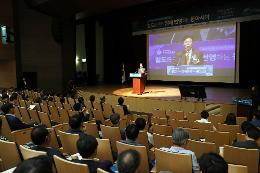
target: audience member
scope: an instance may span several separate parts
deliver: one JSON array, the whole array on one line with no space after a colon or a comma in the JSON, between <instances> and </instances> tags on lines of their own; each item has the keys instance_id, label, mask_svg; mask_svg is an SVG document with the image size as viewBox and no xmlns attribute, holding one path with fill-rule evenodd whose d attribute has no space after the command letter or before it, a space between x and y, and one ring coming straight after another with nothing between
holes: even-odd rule
<instances>
[{"instance_id":1,"label":"audience member","mask_svg":"<svg viewBox=\"0 0 260 173\"><path fill-rule=\"evenodd\" d=\"M231 125L236 125L236 115L233 113L229 113L226 117L226 119L224 123L224 124Z\"/></svg>"},{"instance_id":2,"label":"audience member","mask_svg":"<svg viewBox=\"0 0 260 173\"><path fill-rule=\"evenodd\" d=\"M100 96L100 100L101 110L104 111L104 107L105 101L106 100L105 96L102 96L101 98Z\"/></svg>"},{"instance_id":3,"label":"audience member","mask_svg":"<svg viewBox=\"0 0 260 173\"><path fill-rule=\"evenodd\" d=\"M252 121L251 122L254 126L260 128L260 111L259 110L255 110L254 112L253 110L253 115L254 117Z\"/></svg>"},{"instance_id":4,"label":"audience member","mask_svg":"<svg viewBox=\"0 0 260 173\"><path fill-rule=\"evenodd\" d=\"M203 123L210 123L208 120L209 115L208 111L204 110L199 114L201 115L201 119L200 120L196 120L196 122Z\"/></svg>"},{"instance_id":5,"label":"audience member","mask_svg":"<svg viewBox=\"0 0 260 173\"><path fill-rule=\"evenodd\" d=\"M124 115L130 114L130 113L126 105L124 105L124 99L121 97L119 97L118 100L118 105L122 106L123 107Z\"/></svg>"},{"instance_id":6,"label":"audience member","mask_svg":"<svg viewBox=\"0 0 260 173\"><path fill-rule=\"evenodd\" d=\"M70 129L66 131L66 133L77 134L81 135L79 136L84 135L84 132L82 131L83 125L82 116L78 115L80 114L75 114L77 115L73 115L72 117L69 117L69 121Z\"/></svg>"},{"instance_id":7,"label":"audience member","mask_svg":"<svg viewBox=\"0 0 260 173\"><path fill-rule=\"evenodd\" d=\"M19 106L18 99L18 94L16 93L12 93L10 97L9 102L16 106Z\"/></svg>"},{"instance_id":8,"label":"audience member","mask_svg":"<svg viewBox=\"0 0 260 173\"><path fill-rule=\"evenodd\" d=\"M52 161L46 156L39 156L37 157L31 158L23 161L23 162L18 165L14 171L14 173L53 173L53 168Z\"/></svg>"},{"instance_id":9,"label":"audience member","mask_svg":"<svg viewBox=\"0 0 260 173\"><path fill-rule=\"evenodd\" d=\"M83 106L79 103L75 103L73 106L73 108L74 110L79 112L80 117L81 117L83 122L89 121L90 117L90 114L89 113L85 111L85 107L81 107Z\"/></svg>"},{"instance_id":10,"label":"audience member","mask_svg":"<svg viewBox=\"0 0 260 173\"><path fill-rule=\"evenodd\" d=\"M62 158L65 158L63 154L59 151L50 147L51 137L51 136L48 130L45 126L41 125L39 126L34 127L31 133L31 136L32 142L36 145L31 148L32 149L38 151L42 151L47 152L47 155L51 158L54 156L52 155L56 155Z\"/></svg>"},{"instance_id":11,"label":"audience member","mask_svg":"<svg viewBox=\"0 0 260 173\"><path fill-rule=\"evenodd\" d=\"M117 163L118 167L118 169L119 173L136 173L138 172L138 168L140 164L140 155L136 150L128 149L130 150L126 150L119 154Z\"/></svg>"},{"instance_id":12,"label":"audience member","mask_svg":"<svg viewBox=\"0 0 260 173\"><path fill-rule=\"evenodd\" d=\"M135 124L129 124L126 129L126 133L125 131L126 136L126 140L121 140L121 142L132 145L143 146L142 144L139 144L136 140L138 136L139 132L139 130Z\"/></svg>"},{"instance_id":13,"label":"audience member","mask_svg":"<svg viewBox=\"0 0 260 173\"><path fill-rule=\"evenodd\" d=\"M233 143L233 146L242 148L253 149L260 149L257 143L258 138L259 140L260 134L260 130L255 127L251 127L253 128L247 128L246 131L246 140L244 141L240 141Z\"/></svg>"},{"instance_id":14,"label":"audience member","mask_svg":"<svg viewBox=\"0 0 260 173\"><path fill-rule=\"evenodd\" d=\"M91 104L92 109L94 109L95 96L94 95L90 95L89 100Z\"/></svg>"},{"instance_id":15,"label":"audience member","mask_svg":"<svg viewBox=\"0 0 260 173\"><path fill-rule=\"evenodd\" d=\"M120 123L120 115L116 113L114 113L110 116L110 120L112 124L112 127L119 127ZM121 139L124 139L122 140L126 139L125 132L125 128L120 128Z\"/></svg>"},{"instance_id":16,"label":"audience member","mask_svg":"<svg viewBox=\"0 0 260 173\"><path fill-rule=\"evenodd\" d=\"M202 155L199 161L200 169L202 173L228 173L228 165L226 161L219 155L215 153L206 153Z\"/></svg>"},{"instance_id":17,"label":"audience member","mask_svg":"<svg viewBox=\"0 0 260 173\"><path fill-rule=\"evenodd\" d=\"M79 97L78 100L79 105L80 103L81 109L87 108L86 107L85 102L83 97Z\"/></svg>"},{"instance_id":18,"label":"audience member","mask_svg":"<svg viewBox=\"0 0 260 173\"><path fill-rule=\"evenodd\" d=\"M243 134L246 134L246 132L248 129L256 127L249 121L244 121L241 125L241 130Z\"/></svg>"},{"instance_id":19,"label":"audience member","mask_svg":"<svg viewBox=\"0 0 260 173\"><path fill-rule=\"evenodd\" d=\"M188 154L192 156L192 167L193 173L199 173L200 168L199 167L195 153L193 151L185 149L187 142L189 138L189 134L187 130L182 128L177 128L173 133L172 137L173 139L173 146L170 148L164 148L166 147L159 148L163 151L175 153L184 154Z\"/></svg>"},{"instance_id":20,"label":"audience member","mask_svg":"<svg viewBox=\"0 0 260 173\"><path fill-rule=\"evenodd\" d=\"M112 162L107 160L103 161L97 161L93 159L97 156L96 155L98 143L95 137L94 137L90 135L81 135L77 142L77 147L78 151L82 157L82 160L73 160L74 162L83 164L87 164L91 173L95 173L97 172L97 168L100 168L107 171L110 171L110 167L112 166Z\"/></svg>"},{"instance_id":21,"label":"audience member","mask_svg":"<svg viewBox=\"0 0 260 173\"><path fill-rule=\"evenodd\" d=\"M139 117L139 118L136 119L135 122L136 125L139 130L140 131L144 131L145 130L146 122L144 118ZM151 133L147 132L147 134L148 140L151 145L154 145L153 135Z\"/></svg>"},{"instance_id":22,"label":"audience member","mask_svg":"<svg viewBox=\"0 0 260 173\"><path fill-rule=\"evenodd\" d=\"M24 123L18 118L14 115L14 107L12 103L7 103L3 105L2 106L1 108L3 112L4 113L11 130L12 131L18 130L31 127L34 125L31 125Z\"/></svg>"}]
</instances>

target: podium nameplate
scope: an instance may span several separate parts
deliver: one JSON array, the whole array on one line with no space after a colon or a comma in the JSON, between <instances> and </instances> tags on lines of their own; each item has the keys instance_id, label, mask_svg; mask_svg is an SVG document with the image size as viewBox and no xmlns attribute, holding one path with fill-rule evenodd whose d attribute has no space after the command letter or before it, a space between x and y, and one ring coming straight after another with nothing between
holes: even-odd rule
<instances>
[{"instance_id":1,"label":"podium nameplate","mask_svg":"<svg viewBox=\"0 0 260 173\"><path fill-rule=\"evenodd\" d=\"M142 77L142 74L140 73L130 73L130 77L134 78L138 78Z\"/></svg>"}]
</instances>

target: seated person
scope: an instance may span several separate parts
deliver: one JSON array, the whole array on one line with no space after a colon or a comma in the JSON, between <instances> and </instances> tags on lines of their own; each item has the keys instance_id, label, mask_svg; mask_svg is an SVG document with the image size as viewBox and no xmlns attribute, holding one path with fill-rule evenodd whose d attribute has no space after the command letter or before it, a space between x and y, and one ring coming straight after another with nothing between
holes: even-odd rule
<instances>
[{"instance_id":1,"label":"seated person","mask_svg":"<svg viewBox=\"0 0 260 173\"><path fill-rule=\"evenodd\" d=\"M79 153L82 157L82 159L80 160L73 160L73 162L84 164L87 164L89 169L90 173L95 173L97 172L97 168L100 168L107 171L110 171L110 167L112 166L112 162L107 160L103 161L98 161L94 160L94 159L96 155L98 143L95 137L94 137L90 135L81 135L77 142L77 148Z\"/></svg>"},{"instance_id":2,"label":"seated person","mask_svg":"<svg viewBox=\"0 0 260 173\"><path fill-rule=\"evenodd\" d=\"M91 104L91 108L94 109L95 96L94 95L90 95L89 100Z\"/></svg>"},{"instance_id":3,"label":"seated person","mask_svg":"<svg viewBox=\"0 0 260 173\"><path fill-rule=\"evenodd\" d=\"M136 150L128 149L130 150L126 150L119 154L117 162L118 168L119 173L136 173L138 172L138 168L140 164L140 155Z\"/></svg>"},{"instance_id":4,"label":"seated person","mask_svg":"<svg viewBox=\"0 0 260 173\"><path fill-rule=\"evenodd\" d=\"M123 107L124 115L130 114L130 112L129 112L127 107L128 106L124 105L124 99L121 97L119 97L118 100L118 105L119 105Z\"/></svg>"},{"instance_id":5,"label":"seated person","mask_svg":"<svg viewBox=\"0 0 260 173\"><path fill-rule=\"evenodd\" d=\"M253 110L253 115L254 117L251 122L255 127L260 128L260 111L259 110L255 110L254 112Z\"/></svg>"},{"instance_id":6,"label":"seated person","mask_svg":"<svg viewBox=\"0 0 260 173\"><path fill-rule=\"evenodd\" d=\"M229 113L227 116L225 121L224 124L231 125L236 125L236 115L233 113Z\"/></svg>"},{"instance_id":7,"label":"seated person","mask_svg":"<svg viewBox=\"0 0 260 173\"><path fill-rule=\"evenodd\" d=\"M243 134L246 134L247 130L251 128L256 127L249 121L244 121L241 125L241 130Z\"/></svg>"},{"instance_id":8,"label":"seated person","mask_svg":"<svg viewBox=\"0 0 260 173\"><path fill-rule=\"evenodd\" d=\"M139 118L141 117L137 118L135 121L135 124L139 130L140 131L144 131L145 130L146 122L144 118ZM148 140L151 145L154 145L153 135L151 133L147 132L147 134Z\"/></svg>"},{"instance_id":9,"label":"seated person","mask_svg":"<svg viewBox=\"0 0 260 173\"><path fill-rule=\"evenodd\" d=\"M69 121L70 129L67 130L66 133L77 134L82 135L85 133L82 131L83 125L82 118L79 114L75 114L77 115L73 115L72 117L69 117Z\"/></svg>"},{"instance_id":10,"label":"seated person","mask_svg":"<svg viewBox=\"0 0 260 173\"><path fill-rule=\"evenodd\" d=\"M78 103L80 103L82 109L86 108L85 101L84 103L84 98L83 97L79 97L78 99Z\"/></svg>"},{"instance_id":11,"label":"seated person","mask_svg":"<svg viewBox=\"0 0 260 173\"><path fill-rule=\"evenodd\" d=\"M126 129L126 133L125 131L126 136L126 140L121 140L120 142L132 145L143 146L143 145L138 143L136 140L138 136L139 132L139 130L135 124L129 124Z\"/></svg>"},{"instance_id":12,"label":"seated person","mask_svg":"<svg viewBox=\"0 0 260 173\"><path fill-rule=\"evenodd\" d=\"M25 160L21 163L15 168L14 173L53 173L53 165L51 160L46 156L39 156L35 157Z\"/></svg>"},{"instance_id":13,"label":"seated person","mask_svg":"<svg viewBox=\"0 0 260 173\"><path fill-rule=\"evenodd\" d=\"M90 114L85 111L85 107L81 107L83 106L79 103L75 103L73 106L73 108L74 110L79 112L80 117L81 117L83 122L85 122L89 121L90 115Z\"/></svg>"},{"instance_id":14,"label":"seated person","mask_svg":"<svg viewBox=\"0 0 260 173\"><path fill-rule=\"evenodd\" d=\"M105 100L106 100L105 96L101 96L103 97L100 97L100 103L102 111L104 111L104 106L103 105L105 104Z\"/></svg>"},{"instance_id":15,"label":"seated person","mask_svg":"<svg viewBox=\"0 0 260 173\"><path fill-rule=\"evenodd\" d=\"M31 139L33 143L34 145L36 145L31 148L30 149L38 151L42 151L47 152L47 155L51 158L55 155L62 158L65 158L65 156L59 151L50 147L51 137L51 136L48 130L45 126L42 125L34 127L31 133Z\"/></svg>"},{"instance_id":16,"label":"seated person","mask_svg":"<svg viewBox=\"0 0 260 173\"><path fill-rule=\"evenodd\" d=\"M0 118L0 140L7 141L9 140L6 138L6 137L2 135L2 118Z\"/></svg>"},{"instance_id":17,"label":"seated person","mask_svg":"<svg viewBox=\"0 0 260 173\"><path fill-rule=\"evenodd\" d=\"M204 123L212 123L208 121L209 114L208 111L204 110L199 114L201 115L201 119L200 120L196 120L195 122Z\"/></svg>"},{"instance_id":18,"label":"seated person","mask_svg":"<svg viewBox=\"0 0 260 173\"><path fill-rule=\"evenodd\" d=\"M232 144L232 146L239 147L239 148L256 149L260 149L257 143L258 138L259 140L260 134L260 130L255 127L250 127L252 128L247 128L246 131L246 140L244 141L239 141Z\"/></svg>"},{"instance_id":19,"label":"seated person","mask_svg":"<svg viewBox=\"0 0 260 173\"><path fill-rule=\"evenodd\" d=\"M226 161L219 155L215 153L206 153L202 155L199 161L199 162L201 173L228 173L228 165Z\"/></svg>"},{"instance_id":20,"label":"seated person","mask_svg":"<svg viewBox=\"0 0 260 173\"><path fill-rule=\"evenodd\" d=\"M114 113L110 116L110 120L112 124L112 127L119 127L120 123L120 115L116 113ZM121 139L126 139L125 134L125 128L120 128Z\"/></svg>"},{"instance_id":21,"label":"seated person","mask_svg":"<svg viewBox=\"0 0 260 173\"><path fill-rule=\"evenodd\" d=\"M170 148L166 148L164 147L160 148L160 150L173 153L186 154L188 154L192 156L192 167L193 173L199 173L200 170L195 153L193 151L185 149L187 142L189 138L189 134L187 130L182 128L177 128L173 133L172 137L173 139L173 146Z\"/></svg>"},{"instance_id":22,"label":"seated person","mask_svg":"<svg viewBox=\"0 0 260 173\"><path fill-rule=\"evenodd\" d=\"M33 125L30 125L23 122L18 118L14 115L14 107L12 103L7 103L3 105L2 106L1 108L4 113L11 130L12 131L23 129L31 127L33 127Z\"/></svg>"}]
</instances>

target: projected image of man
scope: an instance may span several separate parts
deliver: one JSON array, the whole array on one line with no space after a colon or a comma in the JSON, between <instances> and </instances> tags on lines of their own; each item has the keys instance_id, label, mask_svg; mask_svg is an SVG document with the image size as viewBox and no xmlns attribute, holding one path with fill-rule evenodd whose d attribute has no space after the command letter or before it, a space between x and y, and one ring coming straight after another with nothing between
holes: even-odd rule
<instances>
[{"instance_id":1,"label":"projected image of man","mask_svg":"<svg viewBox=\"0 0 260 173\"><path fill-rule=\"evenodd\" d=\"M176 53L176 55L175 59L173 63L174 66L183 65L202 65L204 64L204 60L203 55L199 50L193 48L192 45L192 37L190 36L185 36L183 40L183 44L184 48L182 51Z\"/></svg>"}]
</instances>

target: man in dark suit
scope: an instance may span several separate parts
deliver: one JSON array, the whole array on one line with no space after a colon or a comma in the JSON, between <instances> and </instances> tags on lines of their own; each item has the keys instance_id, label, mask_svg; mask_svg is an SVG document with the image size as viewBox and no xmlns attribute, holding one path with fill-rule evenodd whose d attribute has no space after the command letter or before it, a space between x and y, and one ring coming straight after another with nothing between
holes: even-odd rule
<instances>
[{"instance_id":1,"label":"man in dark suit","mask_svg":"<svg viewBox=\"0 0 260 173\"><path fill-rule=\"evenodd\" d=\"M203 55L199 50L192 48L192 38L189 36L185 36L183 40L184 50L181 51L176 53L176 56L173 63L174 66L185 65L202 65L204 64L204 60Z\"/></svg>"},{"instance_id":2,"label":"man in dark suit","mask_svg":"<svg viewBox=\"0 0 260 173\"><path fill-rule=\"evenodd\" d=\"M124 115L130 114L130 113L126 105L124 105L124 99L121 97L119 97L118 100L118 105L123 107Z\"/></svg>"},{"instance_id":3,"label":"man in dark suit","mask_svg":"<svg viewBox=\"0 0 260 173\"><path fill-rule=\"evenodd\" d=\"M38 151L42 151L46 152L49 157L51 158L55 155L57 156L65 159L65 156L59 151L49 146L51 141L51 136L48 130L45 126L41 125L34 127L31 133L31 139L33 143L36 146L31 147L30 149Z\"/></svg>"},{"instance_id":4,"label":"man in dark suit","mask_svg":"<svg viewBox=\"0 0 260 173\"><path fill-rule=\"evenodd\" d=\"M260 149L256 141L259 139L260 135L260 129L259 131L256 127L253 127L246 129L246 140L244 141L235 142L233 145L233 146L242 148L253 149Z\"/></svg>"},{"instance_id":5,"label":"man in dark suit","mask_svg":"<svg viewBox=\"0 0 260 173\"><path fill-rule=\"evenodd\" d=\"M23 122L18 118L14 115L14 107L12 103L7 103L3 105L2 106L1 108L3 112L4 113L11 130L12 131L23 129L31 127L33 127L33 125L30 125Z\"/></svg>"},{"instance_id":6,"label":"man in dark suit","mask_svg":"<svg viewBox=\"0 0 260 173\"><path fill-rule=\"evenodd\" d=\"M77 147L78 151L82 157L82 159L80 160L73 160L74 162L83 164L87 164L89 169L90 173L95 173L97 172L97 168L100 168L107 171L110 171L110 167L112 166L112 162L107 160L103 161L98 161L94 160L94 159L96 155L98 143L95 137L94 137L90 135L81 135L77 142Z\"/></svg>"},{"instance_id":7,"label":"man in dark suit","mask_svg":"<svg viewBox=\"0 0 260 173\"><path fill-rule=\"evenodd\" d=\"M71 128L70 129L66 131L66 133L77 134L81 135L80 136L85 134L82 130L83 125L82 116L78 114L76 114L69 118L69 124Z\"/></svg>"},{"instance_id":8,"label":"man in dark suit","mask_svg":"<svg viewBox=\"0 0 260 173\"><path fill-rule=\"evenodd\" d=\"M126 136L126 140L122 140L119 142L125 143L130 145L143 146L143 145L137 142L137 138L139 134L139 130L137 126L134 124L129 124L127 127L125 132Z\"/></svg>"}]
</instances>

